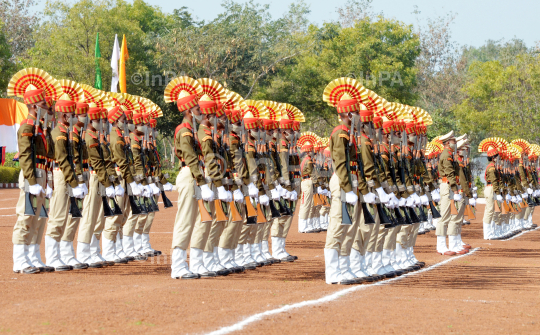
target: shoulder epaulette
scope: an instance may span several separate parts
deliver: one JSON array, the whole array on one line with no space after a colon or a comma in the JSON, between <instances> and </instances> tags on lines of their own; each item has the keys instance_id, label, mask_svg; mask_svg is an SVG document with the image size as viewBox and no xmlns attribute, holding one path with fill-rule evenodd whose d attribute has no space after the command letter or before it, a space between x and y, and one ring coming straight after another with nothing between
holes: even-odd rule
<instances>
[{"instance_id":1,"label":"shoulder epaulette","mask_svg":"<svg viewBox=\"0 0 540 335\"><path fill-rule=\"evenodd\" d=\"M177 134L182 128L186 128L192 131L193 129L190 123L188 122L184 122L176 127L175 132L174 138L175 137L176 139Z\"/></svg>"},{"instance_id":2,"label":"shoulder epaulette","mask_svg":"<svg viewBox=\"0 0 540 335\"><path fill-rule=\"evenodd\" d=\"M123 136L121 132L118 128L116 128L116 132L118 136L122 138Z\"/></svg>"}]
</instances>

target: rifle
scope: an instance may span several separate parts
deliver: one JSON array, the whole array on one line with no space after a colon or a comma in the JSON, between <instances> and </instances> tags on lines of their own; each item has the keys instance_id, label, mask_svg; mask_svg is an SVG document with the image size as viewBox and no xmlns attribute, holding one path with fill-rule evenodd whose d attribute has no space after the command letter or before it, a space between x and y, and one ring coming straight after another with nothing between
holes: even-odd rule
<instances>
[{"instance_id":1,"label":"rifle","mask_svg":"<svg viewBox=\"0 0 540 335\"><path fill-rule=\"evenodd\" d=\"M76 176L75 169L75 165L73 159L74 155L73 150L74 150L73 139L73 118L70 118L68 131L69 135L68 152L68 156L67 158L72 170L74 179L78 181L80 179ZM71 214L73 218L81 218L82 216L81 212L82 208L82 201L79 201L73 196L73 191L71 185L67 184L68 192L70 199L70 205L69 214ZM80 202L80 209L78 203Z\"/></svg>"},{"instance_id":2,"label":"rifle","mask_svg":"<svg viewBox=\"0 0 540 335\"><path fill-rule=\"evenodd\" d=\"M140 203L139 199L133 195L132 189L129 183L126 180L126 188L128 195L132 213L132 215L147 215L148 211L147 210L142 203ZM129 134L129 130L126 123L124 123L124 135L125 141L124 152L129 165L132 166L134 165L133 155L131 150Z\"/></svg>"},{"instance_id":3,"label":"rifle","mask_svg":"<svg viewBox=\"0 0 540 335\"><path fill-rule=\"evenodd\" d=\"M373 132L373 125L371 120L367 125L370 139L373 139L374 143L373 150L371 153L374 165L375 171L375 175L379 184L381 184L380 179L379 173L380 173L379 167L379 163L383 164L379 161L380 157L380 153L379 138L383 136L380 132L377 137ZM388 210L380 201L378 197L375 205L380 221L380 223L385 225L386 228L391 228L396 226L396 221ZM373 180L368 181L368 185L370 188L370 192L374 193L374 184ZM381 132L380 127L377 131ZM376 157L379 156L379 159Z\"/></svg>"},{"instance_id":4,"label":"rifle","mask_svg":"<svg viewBox=\"0 0 540 335\"><path fill-rule=\"evenodd\" d=\"M106 191L104 186L100 181L99 184L98 194L101 196L102 200L103 208L105 217L121 215L123 214L121 209L114 198L107 198ZM102 120L100 119L99 127L97 130L100 141L100 145L98 147L98 153L105 166L104 154L103 153L102 146L104 143L102 132L103 124ZM110 181L114 181L114 176L109 176ZM112 201L112 209L111 206L111 199Z\"/></svg>"},{"instance_id":5,"label":"rifle","mask_svg":"<svg viewBox=\"0 0 540 335\"><path fill-rule=\"evenodd\" d=\"M264 139L266 151L266 155L267 165L269 168L270 174L275 173L276 166L274 164L274 157L272 157L272 152L271 152L269 143L266 140L266 132L265 130ZM272 198L270 194L269 197L269 204L268 206L270 210L272 220L273 219L280 218L281 216L280 212L276 207L273 199Z\"/></svg>"},{"instance_id":6,"label":"rifle","mask_svg":"<svg viewBox=\"0 0 540 335\"><path fill-rule=\"evenodd\" d=\"M146 158L148 154L148 145L149 140L147 127L144 132L142 146L141 144L140 156L143 167L143 177L146 178L148 185L154 182L150 172L147 168L147 160ZM149 197L144 199L146 207L150 209L154 212L159 211L159 207L155 201L153 193ZM151 168L150 166L149 164L149 168Z\"/></svg>"},{"instance_id":7,"label":"rifle","mask_svg":"<svg viewBox=\"0 0 540 335\"><path fill-rule=\"evenodd\" d=\"M279 201L275 201L275 204L277 204L279 208L278 209L280 216L285 217L291 216L292 212L291 211L287 205L285 200L281 200ZM282 182L283 178L284 178L282 172L281 166L282 166L279 152L277 149L279 146L279 138L277 138L276 148L276 152L275 156L276 160L276 164L278 168L278 182Z\"/></svg>"},{"instance_id":8,"label":"rifle","mask_svg":"<svg viewBox=\"0 0 540 335\"><path fill-rule=\"evenodd\" d=\"M353 145L354 141L354 122L352 122L350 131L349 136L349 143L345 146L346 164L347 175L349 183L353 188L355 188L352 182L351 173L351 169L350 164L351 166L349 147ZM341 188L341 200L342 204L341 208L342 212L342 220L341 225L352 225L352 220L349 212L350 208L346 201L346 192Z\"/></svg>"},{"instance_id":9,"label":"rifle","mask_svg":"<svg viewBox=\"0 0 540 335\"><path fill-rule=\"evenodd\" d=\"M41 128L40 124L41 114L41 108L38 106L35 128L31 138L31 150L32 168L34 172L34 176L37 178L43 178L41 171L38 171L36 167L37 161L35 144L36 146L36 141L39 131ZM36 196L31 194L29 191L30 186L28 180L25 179L24 183L25 195L25 215L34 216L37 209L37 201ZM47 218L48 216L43 204L39 216Z\"/></svg>"},{"instance_id":10,"label":"rifle","mask_svg":"<svg viewBox=\"0 0 540 335\"><path fill-rule=\"evenodd\" d=\"M197 201L201 217L201 223L208 223L213 221L208 209L205 207L205 202L202 198L202 193L200 187L194 182L194 197ZM195 118L193 116L193 125L192 134L194 139L193 146L194 153L197 154L197 150L199 147L199 141L197 131L197 126ZM198 163L201 164L201 162ZM204 178L204 173L203 176Z\"/></svg>"},{"instance_id":11,"label":"rifle","mask_svg":"<svg viewBox=\"0 0 540 335\"><path fill-rule=\"evenodd\" d=\"M230 139L229 126L229 119L227 118L225 123L224 128L220 149L220 153L225 161L225 177L226 185L228 185L228 189L230 192L232 188L231 186L233 182L230 173L229 168L234 173L236 169L233 162L229 162L229 156L228 154L230 149L228 145ZM244 221L237 207L237 203L233 200L229 205L229 212L232 217L232 222L239 222ZM227 138L224 137L227 136Z\"/></svg>"},{"instance_id":12,"label":"rifle","mask_svg":"<svg viewBox=\"0 0 540 335\"><path fill-rule=\"evenodd\" d=\"M408 177L412 184L413 182L413 178L411 178L408 167L408 161L406 155L406 151L409 150L407 140L407 134L405 129L403 129L402 132L401 151L400 174L402 181L403 185L406 185L406 178ZM420 220L412 208L408 207L403 208L404 216L406 220L407 224L412 224L419 223ZM409 193L414 190L414 186L407 186L407 190Z\"/></svg>"},{"instance_id":13,"label":"rifle","mask_svg":"<svg viewBox=\"0 0 540 335\"><path fill-rule=\"evenodd\" d=\"M154 181L157 185L160 190L165 210L166 209L172 207L173 207L173 205L166 195L162 184L158 177L155 177ZM162 171L162 167L160 158L155 141L156 141L156 133L154 129L153 133L153 137L154 141L153 146L153 154L157 163L159 171ZM167 173L163 175L165 178L169 178L169 174Z\"/></svg>"},{"instance_id":14,"label":"rifle","mask_svg":"<svg viewBox=\"0 0 540 335\"><path fill-rule=\"evenodd\" d=\"M389 148L389 166L390 176L392 180L393 184L393 189L390 191L399 191L401 192L405 190L402 184L401 187L398 187L397 178L395 170L393 154L394 147L393 142L393 130L389 131L390 137L390 142L388 146ZM394 213L396 220L396 224L399 225L407 224L406 219L401 213L399 206L398 208L394 208Z\"/></svg>"},{"instance_id":15,"label":"rifle","mask_svg":"<svg viewBox=\"0 0 540 335\"><path fill-rule=\"evenodd\" d=\"M263 183L263 187L267 187L264 182L264 175L262 174L260 169L258 168L260 161L259 157L259 153L263 151L262 148L262 136L260 135L260 131L257 131L257 137L255 140L255 160L259 174L259 178L261 179L261 183ZM262 211L261 207L260 202L257 202L257 223L267 223L266 218ZM265 134L265 132L262 133Z\"/></svg>"}]
</instances>

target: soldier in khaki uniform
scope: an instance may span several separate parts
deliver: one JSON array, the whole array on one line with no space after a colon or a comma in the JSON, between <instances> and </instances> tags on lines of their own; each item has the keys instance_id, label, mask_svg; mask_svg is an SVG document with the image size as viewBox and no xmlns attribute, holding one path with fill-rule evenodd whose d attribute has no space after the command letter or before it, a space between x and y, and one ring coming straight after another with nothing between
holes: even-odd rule
<instances>
[{"instance_id":1,"label":"soldier in khaki uniform","mask_svg":"<svg viewBox=\"0 0 540 335\"><path fill-rule=\"evenodd\" d=\"M60 242L65 230L69 217L69 204L70 198L68 194L68 184L72 189L73 197L81 199L86 195L87 189L84 185L84 180L81 175L77 176L72 165L74 158L69 156L70 135L72 139L74 135L69 133L69 124L75 122L72 118L75 118L76 102L70 99L77 98L64 93L57 102L54 109L59 113L59 119L57 125L51 134L55 142L54 191L51 200L49 218L45 237L46 255L46 264L55 268L56 271L61 271L72 270L73 266L65 264L61 258ZM85 266L78 265L79 269Z\"/></svg>"},{"instance_id":2,"label":"soldier in khaki uniform","mask_svg":"<svg viewBox=\"0 0 540 335\"><path fill-rule=\"evenodd\" d=\"M302 179L301 186L300 205L298 221L298 229L300 233L309 233L314 232L312 211L314 211L314 189L317 185L317 177L314 173L313 163L312 159L314 144L317 140L311 133L304 133L300 138L298 142L302 151L305 155L300 165L300 171Z\"/></svg>"},{"instance_id":3,"label":"soldier in khaki uniform","mask_svg":"<svg viewBox=\"0 0 540 335\"><path fill-rule=\"evenodd\" d=\"M495 205L496 197L500 196L498 174L494 162L499 152L493 147L487 150L488 162L489 162L486 168L485 175L486 185L484 189L484 194L486 202L483 219L484 239L491 239L495 238L495 223L497 214L495 211Z\"/></svg>"},{"instance_id":4,"label":"soldier in khaki uniform","mask_svg":"<svg viewBox=\"0 0 540 335\"><path fill-rule=\"evenodd\" d=\"M456 253L447 248L446 241L447 232L451 217L451 199L459 202L462 197L458 192L454 166L454 161L453 152L456 146L455 138L453 135L453 130L449 133L440 137L440 139L444 145L444 149L440 156L438 168L439 174L442 181L440 188L441 192L440 211L441 217L436 230L437 238L437 252L444 255L451 256L455 255Z\"/></svg>"},{"instance_id":5,"label":"soldier in khaki uniform","mask_svg":"<svg viewBox=\"0 0 540 335\"><path fill-rule=\"evenodd\" d=\"M83 216L80 223L78 236L77 253L77 258L80 262L89 264L91 268L100 268L104 266L100 259L93 259L91 252L91 245L90 245L99 213L103 211L102 196L113 198L115 194L113 184L107 173L105 163L102 157L99 135L99 125L101 117L101 107L93 107L88 109L88 116L90 120L86 134L86 142L89 159L90 176L89 181L89 194L85 198L83 206ZM100 194L100 183L105 188L106 194Z\"/></svg>"},{"instance_id":6,"label":"soldier in khaki uniform","mask_svg":"<svg viewBox=\"0 0 540 335\"><path fill-rule=\"evenodd\" d=\"M86 145L84 144L85 140L85 131L84 127L87 120L87 113L90 106L86 103L79 103L76 104L75 114L77 121L73 128L73 132L72 136L73 140L73 146L72 151L74 154L74 158L75 174L82 177L85 189L88 190L89 173L88 166L88 154ZM88 264L80 261L75 257L75 253L73 243L81 218L77 218L70 216L67 221L60 243L60 250L62 262L73 267L75 269L84 269L88 268ZM83 210L82 214L84 214L84 201L83 204Z\"/></svg>"},{"instance_id":7,"label":"soldier in khaki uniform","mask_svg":"<svg viewBox=\"0 0 540 335\"><path fill-rule=\"evenodd\" d=\"M19 159L21 170L19 177L20 193L16 208L17 221L14 226L12 239L13 245L13 271L17 273L32 274L41 272L39 267L46 269L39 264L33 264L29 257L30 247L33 237L33 232L39 231L39 214L45 201L46 179L46 169L47 141L39 134L38 119L38 114L46 113L49 106L46 101L46 82L55 83L57 81L45 72L38 81L28 80L33 75L26 75L26 68L14 75L9 84L8 91L8 96L17 96L23 98L28 108L27 118L20 125L17 135L18 139ZM26 196L25 187L26 181L28 185L27 190L35 200L36 207L34 216L25 215L25 200ZM33 161L32 150L35 150L36 161ZM51 85L53 89L59 85ZM39 245L36 238L35 244Z\"/></svg>"},{"instance_id":8,"label":"soldier in khaki uniform","mask_svg":"<svg viewBox=\"0 0 540 335\"><path fill-rule=\"evenodd\" d=\"M451 218L448 229L449 243L449 250L454 252L457 254L463 254L468 253L470 246L464 248L461 239L461 228L463 223L465 208L468 204L466 201L467 198L472 198L472 193L465 175L465 172L462 152L465 150L465 145L467 142L467 138L463 138L457 142L457 146L458 156L456 157L456 161L454 165L455 169L455 174L458 178L459 186L459 192L462 196L461 200L456 202L456 206L458 210L457 215L451 215Z\"/></svg>"},{"instance_id":9,"label":"soldier in khaki uniform","mask_svg":"<svg viewBox=\"0 0 540 335\"><path fill-rule=\"evenodd\" d=\"M125 112L121 106L117 106L109 111L108 116L109 123L111 124L110 141L111 161L117 165L116 172L119 178L123 179L123 182L115 188L116 201L124 214L106 218L101 240L103 248L103 256L106 261L121 264L126 264L129 260L123 256L122 243L119 234L131 211L129 199L126 193L128 186L131 188L133 196L140 196L142 192L132 174L128 157L126 157L126 138L129 138L129 134L124 134L122 129L124 129L126 120Z\"/></svg>"}]
</instances>

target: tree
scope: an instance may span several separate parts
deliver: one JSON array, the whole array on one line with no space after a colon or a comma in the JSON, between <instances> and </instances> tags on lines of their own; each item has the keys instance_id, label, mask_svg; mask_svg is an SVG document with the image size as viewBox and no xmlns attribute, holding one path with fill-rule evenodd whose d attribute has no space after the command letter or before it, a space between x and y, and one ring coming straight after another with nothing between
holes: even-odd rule
<instances>
[{"instance_id":1,"label":"tree","mask_svg":"<svg viewBox=\"0 0 540 335\"><path fill-rule=\"evenodd\" d=\"M311 25L307 37L311 42L309 51L302 54L292 61L292 65L280 70L279 74L264 86L256 97L288 102L300 108L309 119L310 129L327 134L337 122L335 110L322 101L322 93L326 85L333 79L346 76L356 78L365 86L390 101L396 101L412 105L417 98L411 89L416 85L416 75L415 60L420 50L418 37L412 32L412 27L394 20L389 20L380 16L375 19L367 17L355 23L354 27L342 28L338 23L326 23L321 29Z\"/></svg>"},{"instance_id":2,"label":"tree","mask_svg":"<svg viewBox=\"0 0 540 335\"><path fill-rule=\"evenodd\" d=\"M3 30L3 23L0 19L0 97L5 96L8 84L11 77L14 72L15 67L11 60L12 55L10 46Z\"/></svg>"},{"instance_id":3,"label":"tree","mask_svg":"<svg viewBox=\"0 0 540 335\"><path fill-rule=\"evenodd\" d=\"M36 0L0 0L0 21L4 23L3 30L10 46L10 50L12 59L15 63L20 63L22 57L28 49L32 47L34 43L32 33L35 27L39 22L39 18L36 13L30 10L36 5Z\"/></svg>"}]
</instances>

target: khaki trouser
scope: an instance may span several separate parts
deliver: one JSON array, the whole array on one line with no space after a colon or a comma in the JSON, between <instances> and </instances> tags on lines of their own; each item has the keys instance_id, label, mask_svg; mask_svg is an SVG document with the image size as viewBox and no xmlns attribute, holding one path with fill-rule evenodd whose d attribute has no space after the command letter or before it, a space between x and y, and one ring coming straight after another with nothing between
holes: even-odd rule
<instances>
[{"instance_id":1,"label":"khaki trouser","mask_svg":"<svg viewBox=\"0 0 540 335\"><path fill-rule=\"evenodd\" d=\"M41 244L47 223L47 218L39 218L37 227L38 225L37 233L34 234L33 232L32 237L30 244Z\"/></svg>"},{"instance_id":2,"label":"khaki trouser","mask_svg":"<svg viewBox=\"0 0 540 335\"><path fill-rule=\"evenodd\" d=\"M410 235L409 236L408 247L413 247L415 246L419 230L421 223L415 223L417 224L413 224L413 227Z\"/></svg>"},{"instance_id":3,"label":"khaki trouser","mask_svg":"<svg viewBox=\"0 0 540 335\"><path fill-rule=\"evenodd\" d=\"M449 194L451 191L450 187L448 183L441 183L440 188L440 195L441 199L439 203L440 209L441 218L440 218L436 228L436 236L447 236L448 225L449 225L451 218L451 209L450 207L451 203L449 198Z\"/></svg>"},{"instance_id":4,"label":"khaki trouser","mask_svg":"<svg viewBox=\"0 0 540 335\"><path fill-rule=\"evenodd\" d=\"M21 169L19 176L19 186L20 190L19 197L16 207L17 222L16 223L13 230L12 240L13 244L31 244L34 237L37 237L40 223L39 214L45 201L45 194L42 193L38 196L36 196L36 205L35 216L28 216L24 214L25 210L25 202L24 181L23 171ZM46 174L44 170L36 169L37 171L41 171L42 177L35 180L46 191Z\"/></svg>"},{"instance_id":5,"label":"khaki trouser","mask_svg":"<svg viewBox=\"0 0 540 335\"><path fill-rule=\"evenodd\" d=\"M374 207L376 215L374 216L376 223L371 225L371 234L369 238L369 240L367 244L367 252L374 252L376 251L376 247L379 236L379 231L380 229L384 229L384 225L381 225L381 221L377 211Z\"/></svg>"},{"instance_id":6,"label":"khaki trouser","mask_svg":"<svg viewBox=\"0 0 540 335\"><path fill-rule=\"evenodd\" d=\"M200 220L197 220L192 233L191 238L191 248L194 248L204 250L207 241L210 235L211 228L216 220L214 217L213 221L204 223ZM209 210L209 214L215 213L215 208L214 201L210 201L212 202L208 202Z\"/></svg>"},{"instance_id":7,"label":"khaki trouser","mask_svg":"<svg viewBox=\"0 0 540 335\"><path fill-rule=\"evenodd\" d=\"M126 192L123 197L117 197L115 198L118 205L121 209L123 214L115 216L105 218L105 223L103 231L103 236L109 240L116 241L117 232L121 232L124 221L124 217L127 217L131 211L131 206L129 201L129 197L127 194L127 188L123 188Z\"/></svg>"},{"instance_id":8,"label":"khaki trouser","mask_svg":"<svg viewBox=\"0 0 540 335\"><path fill-rule=\"evenodd\" d=\"M330 212L330 207L322 206L321 207L319 211L319 215L321 216L324 216Z\"/></svg>"},{"instance_id":9,"label":"khaki trouser","mask_svg":"<svg viewBox=\"0 0 540 335\"><path fill-rule=\"evenodd\" d=\"M353 225L342 225L342 214L341 191L339 177L335 174L333 174L330 180L329 186L331 193L331 206L329 216L329 222L326 239L325 249L336 249L342 256L347 256L346 251L347 248L343 248L345 239L349 230L355 231L359 220L356 219L356 208L359 206L355 206L355 213L351 213ZM350 248L349 253L350 255Z\"/></svg>"},{"instance_id":10,"label":"khaki trouser","mask_svg":"<svg viewBox=\"0 0 540 335\"><path fill-rule=\"evenodd\" d=\"M271 232L271 236L274 237L286 238L292 222L293 216L294 218L294 214L288 217L282 217L274 219L272 223Z\"/></svg>"},{"instance_id":11,"label":"khaki trouser","mask_svg":"<svg viewBox=\"0 0 540 335\"><path fill-rule=\"evenodd\" d=\"M251 242L250 241L250 236L253 236L253 240L254 238L254 232L256 232L258 224L250 224L252 225L243 224L242 227L238 242L238 244L242 244L253 243Z\"/></svg>"},{"instance_id":12,"label":"khaki trouser","mask_svg":"<svg viewBox=\"0 0 540 335\"><path fill-rule=\"evenodd\" d=\"M102 232L103 232L105 225L105 220L103 206L100 206L98 211L96 223L94 227L94 234L98 240L100 240Z\"/></svg>"},{"instance_id":13,"label":"khaki trouser","mask_svg":"<svg viewBox=\"0 0 540 335\"><path fill-rule=\"evenodd\" d=\"M521 209L520 212L515 215L515 219L516 221L518 220L522 220L524 217L526 210L526 208L521 208L520 205L517 206Z\"/></svg>"},{"instance_id":14,"label":"khaki trouser","mask_svg":"<svg viewBox=\"0 0 540 335\"><path fill-rule=\"evenodd\" d=\"M218 247L225 249L235 249L237 246L241 231L246 219L245 209L243 204L237 204L233 202L231 205L236 205L240 215L243 219L242 221L234 222L232 220L232 215L229 215L229 220L223 230L219 239Z\"/></svg>"},{"instance_id":15,"label":"khaki trouser","mask_svg":"<svg viewBox=\"0 0 540 335\"><path fill-rule=\"evenodd\" d=\"M204 251L207 252L213 252L214 247L217 247L221 236L228 223L227 221L225 222L218 222L214 219L211 226L209 235L204 247ZM231 202L230 205L232 204Z\"/></svg>"},{"instance_id":16,"label":"khaki trouser","mask_svg":"<svg viewBox=\"0 0 540 335\"><path fill-rule=\"evenodd\" d=\"M55 169L53 173L54 183L54 190L51 198L50 205L49 221L47 226L46 235L51 237L59 243L64 233L64 232L69 215L69 199L67 187L62 171L59 169Z\"/></svg>"},{"instance_id":17,"label":"khaki trouser","mask_svg":"<svg viewBox=\"0 0 540 335\"><path fill-rule=\"evenodd\" d=\"M100 213L100 208L103 207L102 200L101 196L98 194L99 188L99 180L97 174L91 174L89 181L89 193L85 198L83 204L83 210L82 214L83 216L80 220L80 224L78 236L78 241L83 243L90 244L92 236L94 232L96 222Z\"/></svg>"},{"instance_id":18,"label":"khaki trouser","mask_svg":"<svg viewBox=\"0 0 540 335\"><path fill-rule=\"evenodd\" d=\"M494 202L495 200L494 195L493 186L489 185L485 187L484 191L485 201L486 201L484 213L483 218L483 223L490 224L495 221L494 218Z\"/></svg>"},{"instance_id":19,"label":"khaki trouser","mask_svg":"<svg viewBox=\"0 0 540 335\"><path fill-rule=\"evenodd\" d=\"M451 219L448 228L448 235L451 236L456 236L461 234L461 228L463 223L465 208L466 207L464 198L462 198L459 202L455 202L456 206L458 209L458 214L456 215L451 215Z\"/></svg>"},{"instance_id":20,"label":"khaki trouser","mask_svg":"<svg viewBox=\"0 0 540 335\"><path fill-rule=\"evenodd\" d=\"M172 249L178 247L183 250L187 250L195 226L201 223L200 213L198 207L197 201L194 197L194 189L195 181L188 166L181 168L176 180L176 184L178 193L178 209L173 229Z\"/></svg>"},{"instance_id":21,"label":"khaki trouser","mask_svg":"<svg viewBox=\"0 0 540 335\"><path fill-rule=\"evenodd\" d=\"M142 215L138 216L140 217L137 221L134 232L138 234L149 234L151 227L155 217L155 212L151 212L146 215ZM157 204L159 200L159 195L153 195L154 199L156 203Z\"/></svg>"},{"instance_id":22,"label":"khaki trouser","mask_svg":"<svg viewBox=\"0 0 540 335\"><path fill-rule=\"evenodd\" d=\"M384 241L383 248L385 250L396 250L397 236L401 229L402 225L400 225L395 227L388 229L388 233Z\"/></svg>"},{"instance_id":23,"label":"khaki trouser","mask_svg":"<svg viewBox=\"0 0 540 335\"><path fill-rule=\"evenodd\" d=\"M369 241L373 232L375 228L380 222L377 211L374 211L373 217L374 217L376 224L366 224L365 221L364 213L362 213L361 218L353 243L352 247L363 255L366 253ZM359 211L362 211L359 203L356 207L358 207ZM367 205L369 210L370 205Z\"/></svg>"},{"instance_id":24,"label":"khaki trouser","mask_svg":"<svg viewBox=\"0 0 540 335\"><path fill-rule=\"evenodd\" d=\"M389 233L390 229L384 227L384 223L379 226L379 232L377 238L375 249L374 251L377 252L382 252L384 247L385 241Z\"/></svg>"},{"instance_id":25,"label":"khaki trouser","mask_svg":"<svg viewBox=\"0 0 540 335\"><path fill-rule=\"evenodd\" d=\"M61 240L71 242L75 239L75 235L79 226L81 219L82 218L74 218L70 215L68 218L66 226L62 237ZM84 178L88 181L90 176L89 172L83 172ZM84 205L86 200L86 196L83 202L83 206L82 213L84 216ZM85 182L88 189L89 187L88 182L86 182Z\"/></svg>"},{"instance_id":26,"label":"khaki trouser","mask_svg":"<svg viewBox=\"0 0 540 335\"><path fill-rule=\"evenodd\" d=\"M301 185L301 195L300 199L299 219L306 220L312 217L313 205L314 204L313 199L314 194L313 193L313 183L310 178L302 180Z\"/></svg>"}]
</instances>

